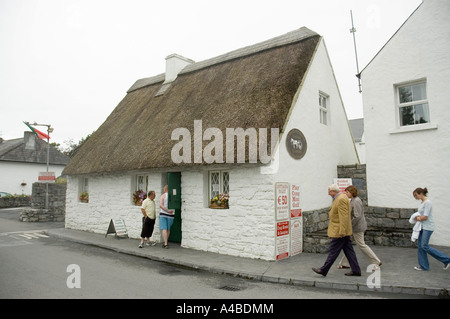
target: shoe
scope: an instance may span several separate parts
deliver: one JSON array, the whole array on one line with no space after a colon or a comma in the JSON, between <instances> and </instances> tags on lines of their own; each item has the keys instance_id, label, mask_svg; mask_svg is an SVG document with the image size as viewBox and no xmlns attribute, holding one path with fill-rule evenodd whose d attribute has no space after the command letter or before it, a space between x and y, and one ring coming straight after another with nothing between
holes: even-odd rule
<instances>
[{"instance_id":1,"label":"shoe","mask_svg":"<svg viewBox=\"0 0 450 319\"><path fill-rule=\"evenodd\" d=\"M361 276L361 273L355 273L351 271L352 272L345 273L346 276Z\"/></svg>"},{"instance_id":2,"label":"shoe","mask_svg":"<svg viewBox=\"0 0 450 319\"><path fill-rule=\"evenodd\" d=\"M163 244L163 246L161 246L165 249L168 249L170 247L167 245Z\"/></svg>"},{"instance_id":3,"label":"shoe","mask_svg":"<svg viewBox=\"0 0 450 319\"><path fill-rule=\"evenodd\" d=\"M450 263L448 263L444 265L443 269L446 270L450 268Z\"/></svg>"},{"instance_id":4,"label":"shoe","mask_svg":"<svg viewBox=\"0 0 450 319\"><path fill-rule=\"evenodd\" d=\"M156 244L156 242L147 242L146 241L145 246L155 246Z\"/></svg>"},{"instance_id":5,"label":"shoe","mask_svg":"<svg viewBox=\"0 0 450 319\"><path fill-rule=\"evenodd\" d=\"M415 266L414 269L420 271L424 270L419 266Z\"/></svg>"},{"instance_id":6,"label":"shoe","mask_svg":"<svg viewBox=\"0 0 450 319\"><path fill-rule=\"evenodd\" d=\"M138 247L139 248L143 248L143 245L145 244L141 243L140 243Z\"/></svg>"},{"instance_id":7,"label":"shoe","mask_svg":"<svg viewBox=\"0 0 450 319\"><path fill-rule=\"evenodd\" d=\"M326 275L321 269L315 268L313 266L312 270L316 273L321 275L325 277Z\"/></svg>"}]
</instances>

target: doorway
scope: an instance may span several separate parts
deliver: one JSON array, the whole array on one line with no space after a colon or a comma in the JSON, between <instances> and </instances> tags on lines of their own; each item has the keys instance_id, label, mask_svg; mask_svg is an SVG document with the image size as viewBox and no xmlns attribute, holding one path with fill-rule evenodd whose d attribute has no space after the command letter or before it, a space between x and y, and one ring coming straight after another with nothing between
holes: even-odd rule
<instances>
[{"instance_id":1,"label":"doorway","mask_svg":"<svg viewBox=\"0 0 450 319\"><path fill-rule=\"evenodd\" d=\"M175 210L174 222L170 230L169 242L181 243L182 237L182 232L181 203L181 172L172 172L167 174L168 196L168 208Z\"/></svg>"}]
</instances>

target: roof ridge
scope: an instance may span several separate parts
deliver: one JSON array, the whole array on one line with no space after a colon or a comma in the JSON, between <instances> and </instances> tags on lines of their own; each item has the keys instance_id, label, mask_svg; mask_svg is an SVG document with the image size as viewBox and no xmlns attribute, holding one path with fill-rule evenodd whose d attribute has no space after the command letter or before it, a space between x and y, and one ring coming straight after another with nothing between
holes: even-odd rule
<instances>
[{"instance_id":1,"label":"roof ridge","mask_svg":"<svg viewBox=\"0 0 450 319\"><path fill-rule=\"evenodd\" d=\"M318 36L320 35L304 26L298 29L276 37L251 45L231 51L227 53L208 59L190 64L188 65L180 71L179 75L185 74L203 69L215 65L261 52L282 46L299 42L314 36ZM156 76L141 79L137 80L127 92L128 93L144 87L164 81L165 77L165 72Z\"/></svg>"}]
</instances>

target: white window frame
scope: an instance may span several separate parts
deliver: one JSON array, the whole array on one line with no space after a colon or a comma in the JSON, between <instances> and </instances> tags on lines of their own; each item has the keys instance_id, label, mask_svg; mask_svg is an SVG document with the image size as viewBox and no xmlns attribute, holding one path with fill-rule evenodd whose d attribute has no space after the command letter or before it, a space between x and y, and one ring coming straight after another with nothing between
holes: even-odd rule
<instances>
[{"instance_id":1,"label":"white window frame","mask_svg":"<svg viewBox=\"0 0 450 319\"><path fill-rule=\"evenodd\" d=\"M209 171L208 176L208 196L209 200L218 195L222 193L226 193L229 194L229 171L223 170L216 170L214 171ZM217 175L218 173L219 179L218 189L214 190L213 189L213 185L218 185L212 183L212 179L213 175Z\"/></svg>"},{"instance_id":2,"label":"white window frame","mask_svg":"<svg viewBox=\"0 0 450 319\"><path fill-rule=\"evenodd\" d=\"M427 93L427 83L425 78L421 80L413 81L399 84L395 85L396 99L396 105L397 127L402 128L414 126L419 125L429 125L431 121L430 110ZM412 96L412 100L407 102L403 102L402 103L400 89L410 87L413 95L412 86L424 85L425 98L418 99L414 99L414 96ZM413 113L414 119L412 124L402 124L402 109L407 107L413 107ZM428 118L426 119L429 121L420 123L415 117L416 113L415 107L422 106Z\"/></svg>"},{"instance_id":3,"label":"white window frame","mask_svg":"<svg viewBox=\"0 0 450 319\"><path fill-rule=\"evenodd\" d=\"M79 191L78 198L82 193L86 192L90 198L89 189L89 178L84 176L81 176L79 180Z\"/></svg>"},{"instance_id":4,"label":"white window frame","mask_svg":"<svg viewBox=\"0 0 450 319\"><path fill-rule=\"evenodd\" d=\"M329 95L321 91L319 91L319 115L320 123L327 126L329 125L329 114L330 106L329 99Z\"/></svg>"}]
</instances>

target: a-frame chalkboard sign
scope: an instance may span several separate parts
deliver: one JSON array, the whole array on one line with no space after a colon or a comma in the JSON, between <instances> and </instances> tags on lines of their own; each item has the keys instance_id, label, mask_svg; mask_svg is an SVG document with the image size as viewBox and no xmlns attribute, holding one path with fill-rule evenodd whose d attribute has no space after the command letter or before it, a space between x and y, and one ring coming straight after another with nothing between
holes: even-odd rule
<instances>
[{"instance_id":1,"label":"a-frame chalkboard sign","mask_svg":"<svg viewBox=\"0 0 450 319\"><path fill-rule=\"evenodd\" d=\"M127 238L128 236L127 229L123 219L118 218L116 219L111 219L109 225L108 229L105 235L105 239L106 238L108 234L115 234L116 239L123 238Z\"/></svg>"}]
</instances>

